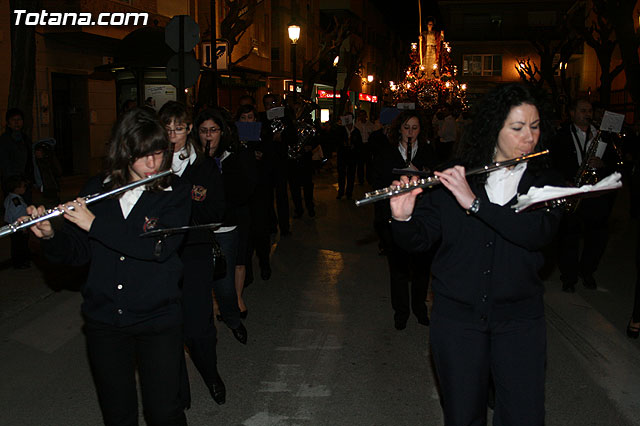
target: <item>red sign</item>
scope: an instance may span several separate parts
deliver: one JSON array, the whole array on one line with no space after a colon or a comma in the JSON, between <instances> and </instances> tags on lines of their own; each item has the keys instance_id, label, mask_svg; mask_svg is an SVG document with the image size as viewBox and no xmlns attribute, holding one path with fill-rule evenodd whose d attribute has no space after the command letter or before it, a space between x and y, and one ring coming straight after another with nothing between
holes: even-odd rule
<instances>
[{"instance_id":1,"label":"red sign","mask_svg":"<svg viewBox=\"0 0 640 426\"><path fill-rule=\"evenodd\" d=\"M318 98L323 99L332 99L334 96L334 92L331 90L318 90ZM338 98L340 98L340 93L338 92L335 97Z\"/></svg>"},{"instance_id":2,"label":"red sign","mask_svg":"<svg viewBox=\"0 0 640 426\"><path fill-rule=\"evenodd\" d=\"M363 93L359 93L359 100L364 101L370 102L377 103L377 96Z\"/></svg>"}]
</instances>

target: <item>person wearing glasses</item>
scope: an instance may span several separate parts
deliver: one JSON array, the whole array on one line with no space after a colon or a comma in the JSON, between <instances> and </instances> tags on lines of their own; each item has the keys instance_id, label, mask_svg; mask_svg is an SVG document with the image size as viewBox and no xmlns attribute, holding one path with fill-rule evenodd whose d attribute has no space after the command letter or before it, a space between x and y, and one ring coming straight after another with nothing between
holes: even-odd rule
<instances>
[{"instance_id":1,"label":"person wearing glasses","mask_svg":"<svg viewBox=\"0 0 640 426\"><path fill-rule=\"evenodd\" d=\"M88 208L83 197L57 207L64 212L64 227L53 229L49 221L41 221L30 228L39 239L45 256L50 262L74 265L89 264L89 273L82 291L83 298L82 311L88 358L104 421L108 425L138 425L138 392L136 388L136 369L138 373L146 423L150 425L187 425L183 400L180 393L181 369L184 358L180 281L184 267L177 252L184 236L177 234L165 237L159 245L157 238L144 238L141 234L156 229L180 227L188 224L190 215L189 187L179 176L172 175L152 181L145 187L140 186L122 193L119 197L101 200ZM79 195L102 193L168 169L172 163L166 131L153 112L136 108L121 116L113 129L107 155L107 168L104 174L89 180ZM26 212L31 215L42 215L45 207L30 206Z\"/></svg>"},{"instance_id":2,"label":"person wearing glasses","mask_svg":"<svg viewBox=\"0 0 640 426\"><path fill-rule=\"evenodd\" d=\"M250 221L250 201L255 189L257 181L255 155L240 144L235 126L228 112L220 108L203 110L195 119L195 127L202 150L214 159L221 173L225 192L225 210L222 227L216 231L216 237L222 248L227 260L227 275L223 278L225 289L232 285L236 290L237 306L240 310L240 318L246 318L248 311L243 297L243 293L246 271L245 267ZM224 322L228 321L226 314L221 304L220 309Z\"/></svg>"},{"instance_id":3,"label":"person wearing glasses","mask_svg":"<svg viewBox=\"0 0 640 426\"><path fill-rule=\"evenodd\" d=\"M212 256L215 241L213 231L199 229L188 232L181 250L181 257L185 266L183 278L183 302L185 341L190 356L216 403L223 404L226 399L226 389L217 368L216 344L217 338L216 328L214 323L212 289L216 291L217 297L234 300L236 294L223 288L214 288L214 267ZM165 128L174 147L172 167L175 173L187 180L191 187L191 197L192 211L190 225L202 225L222 222L225 209L224 190L220 173L214 160L204 154L196 140L189 135L194 123L184 104L169 100L159 111L159 117ZM238 318L231 326L234 337L246 344L247 330ZM235 317L230 313L229 318Z\"/></svg>"}]
</instances>

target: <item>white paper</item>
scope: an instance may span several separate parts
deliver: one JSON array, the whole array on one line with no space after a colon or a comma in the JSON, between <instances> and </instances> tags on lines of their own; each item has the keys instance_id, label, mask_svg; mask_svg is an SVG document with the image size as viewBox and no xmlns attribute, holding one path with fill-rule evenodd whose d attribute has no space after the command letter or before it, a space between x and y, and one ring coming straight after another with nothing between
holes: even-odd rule
<instances>
[{"instance_id":1,"label":"white paper","mask_svg":"<svg viewBox=\"0 0 640 426\"><path fill-rule=\"evenodd\" d=\"M622 114L616 113L609 111L605 111L603 117L600 127L600 130L610 132L616 133L620 133L623 125L625 116Z\"/></svg>"},{"instance_id":2,"label":"white paper","mask_svg":"<svg viewBox=\"0 0 640 426\"><path fill-rule=\"evenodd\" d=\"M621 177L621 173L615 172L594 185L584 185L578 188L572 187L567 187L545 186L541 188L537 187L531 187L527 193L523 195L518 195L517 202L511 207L518 212L525 210L535 204L543 202L592 192L612 190L622 187Z\"/></svg>"},{"instance_id":3,"label":"white paper","mask_svg":"<svg viewBox=\"0 0 640 426\"><path fill-rule=\"evenodd\" d=\"M398 103L396 107L399 109L404 110L415 110L415 103L411 102L406 102L408 103Z\"/></svg>"},{"instance_id":4,"label":"white paper","mask_svg":"<svg viewBox=\"0 0 640 426\"><path fill-rule=\"evenodd\" d=\"M285 116L285 107L275 107L266 111L266 115L268 120L272 120L276 118L281 118Z\"/></svg>"}]
</instances>

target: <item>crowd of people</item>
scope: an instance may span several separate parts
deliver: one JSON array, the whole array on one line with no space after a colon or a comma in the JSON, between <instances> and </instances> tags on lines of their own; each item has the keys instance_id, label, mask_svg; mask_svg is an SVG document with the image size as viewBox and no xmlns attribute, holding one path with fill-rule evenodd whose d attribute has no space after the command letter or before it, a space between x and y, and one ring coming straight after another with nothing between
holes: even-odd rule
<instances>
[{"instance_id":1,"label":"crowd of people","mask_svg":"<svg viewBox=\"0 0 640 426\"><path fill-rule=\"evenodd\" d=\"M290 199L294 218L317 216L313 192L314 155L320 151L320 164L336 152L337 200L353 198L355 183L376 189L412 181L423 175L435 175L443 185L428 191L416 189L375 204L373 227L379 239L379 254L386 256L394 327L403 331L412 313L419 324L430 327L431 350L440 388L446 424L484 424L490 388L495 389L495 417L502 424L543 425L546 342L542 281L537 273L545 260L542 251L555 241L563 291L574 292L579 279L587 289L598 288L594 276L607 243L607 224L616 193L583 200L571 211L555 207L516 214L511 205L531 187L583 184L582 170L600 178L617 169L622 157L636 163L638 154L613 136L599 136L591 102L578 98L570 107L570 121L557 129L542 94L519 83L499 86L476 105L470 117L445 105L431 117L418 110L383 109L377 119L361 108L321 127L311 121L306 101L281 104L275 94L264 95L261 113L250 95L241 97L235 116L220 106L193 110L173 100L159 108L128 106L112 129L105 172L89 180L75 201L59 205L66 221L60 228L45 220L31 227L47 259L55 263L90 264L82 308L89 359L105 424L137 424L136 369L139 373L145 417L149 424L186 424L185 410L191 405L184 347L217 405L226 402L226 388L216 361L217 332L215 318L226 325L241 344L247 344L245 289L254 281L253 258L255 253L261 280L271 279L271 236L278 231L281 239L290 235ZM0 138L5 219L9 224L24 215L41 216L45 206L33 207L31 193L35 150L22 130L23 115L16 110L7 113L7 131ZM174 173L87 208L85 196L139 181L170 168ZM538 152L550 147L550 156L467 178L465 170ZM12 234L12 257L15 268L29 267L28 233ZM637 290L634 308L626 333L636 339L640 333L640 294ZM632 214L638 215L636 174L632 174ZM166 229L161 238L146 238L139 234ZM431 315L426 304L430 282L433 296ZM640 289L640 249L637 262Z\"/></svg>"}]
</instances>

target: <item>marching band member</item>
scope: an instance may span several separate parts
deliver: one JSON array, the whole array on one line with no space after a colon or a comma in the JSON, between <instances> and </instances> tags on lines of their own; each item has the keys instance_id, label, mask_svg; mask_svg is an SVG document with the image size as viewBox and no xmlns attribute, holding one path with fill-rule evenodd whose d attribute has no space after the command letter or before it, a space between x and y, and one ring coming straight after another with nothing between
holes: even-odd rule
<instances>
[{"instance_id":1,"label":"marching band member","mask_svg":"<svg viewBox=\"0 0 640 426\"><path fill-rule=\"evenodd\" d=\"M479 106L470 129L465 134L459 152L460 165L435 173L444 185L427 192L418 200L421 188L391 198L393 239L407 251L423 251L438 243L432 266L434 300L431 321L430 343L442 397L445 425L486 424L487 397L490 377L496 385L494 423L506 425L544 425L544 382L546 351L546 329L544 315L543 286L537 272L544 262L540 249L551 241L557 229L562 213L558 210L538 210L516 214L510 206L515 202L517 193L526 193L529 187L561 182L535 161L475 176L467 181L465 169L514 158L540 150L548 122L542 117L539 99L523 84L509 84L493 89Z\"/></svg>"},{"instance_id":2,"label":"marching band member","mask_svg":"<svg viewBox=\"0 0 640 426\"><path fill-rule=\"evenodd\" d=\"M190 213L189 188L179 177L160 178L150 185L129 190L119 197L101 201L88 208L83 198L60 206L66 220L63 230L54 230L49 221L41 221L30 228L41 240L44 253L50 261L75 265L89 264L89 274L82 291L84 301L82 307L88 356L105 425L138 425L136 369L139 375L145 418L148 425L186 425L183 402L179 394L183 348L182 314L179 284L183 269L177 251L182 241L181 235L171 235L160 242L155 238L143 238L140 234L158 228L169 228L187 225ZM106 176L90 179L80 195L94 194L145 178L170 167L171 157L166 131L153 112L142 109L133 109L122 116L114 127L107 155L108 165ZM44 214L44 207L30 206L27 211L32 216Z\"/></svg>"}]
</instances>

